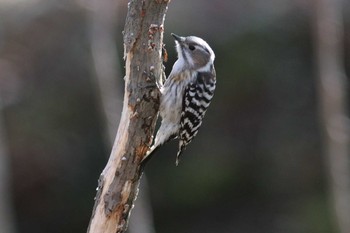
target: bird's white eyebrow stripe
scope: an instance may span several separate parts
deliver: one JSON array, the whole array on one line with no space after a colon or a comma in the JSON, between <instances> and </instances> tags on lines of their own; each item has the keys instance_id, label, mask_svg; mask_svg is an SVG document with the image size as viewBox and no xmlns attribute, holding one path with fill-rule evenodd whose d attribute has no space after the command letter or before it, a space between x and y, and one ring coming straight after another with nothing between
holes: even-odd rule
<instances>
[{"instance_id":1,"label":"bird's white eyebrow stripe","mask_svg":"<svg viewBox=\"0 0 350 233\"><path fill-rule=\"evenodd\" d=\"M204 50L209 54L210 54L209 50L205 47L203 47Z\"/></svg>"}]
</instances>

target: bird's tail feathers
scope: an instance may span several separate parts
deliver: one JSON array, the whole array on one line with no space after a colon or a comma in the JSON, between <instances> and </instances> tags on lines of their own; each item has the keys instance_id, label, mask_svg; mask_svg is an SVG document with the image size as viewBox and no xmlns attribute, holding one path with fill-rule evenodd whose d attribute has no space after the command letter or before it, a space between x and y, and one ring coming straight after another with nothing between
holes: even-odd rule
<instances>
[{"instance_id":1,"label":"bird's tail feathers","mask_svg":"<svg viewBox=\"0 0 350 233\"><path fill-rule=\"evenodd\" d=\"M186 149L186 145L188 145L182 142L184 141L180 140L179 147L179 149L177 153L176 160L176 166L178 166L180 161L180 156L181 158L182 152Z\"/></svg>"}]
</instances>

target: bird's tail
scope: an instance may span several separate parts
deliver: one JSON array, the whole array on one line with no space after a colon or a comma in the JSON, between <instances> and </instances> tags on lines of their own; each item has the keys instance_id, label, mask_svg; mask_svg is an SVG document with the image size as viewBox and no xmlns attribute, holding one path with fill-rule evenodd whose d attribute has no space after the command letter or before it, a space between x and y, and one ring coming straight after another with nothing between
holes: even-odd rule
<instances>
[{"instance_id":1,"label":"bird's tail","mask_svg":"<svg viewBox=\"0 0 350 233\"><path fill-rule=\"evenodd\" d=\"M182 153L186 148L187 143L186 145L182 140L180 140L179 145L179 149L177 153L176 162L176 166L178 166L180 161L180 156L181 158Z\"/></svg>"}]
</instances>

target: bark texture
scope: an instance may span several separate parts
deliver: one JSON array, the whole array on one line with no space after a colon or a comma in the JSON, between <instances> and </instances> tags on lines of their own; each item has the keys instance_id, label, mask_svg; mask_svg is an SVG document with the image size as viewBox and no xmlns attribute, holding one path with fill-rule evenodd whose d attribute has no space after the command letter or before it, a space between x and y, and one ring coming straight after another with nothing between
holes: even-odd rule
<instances>
[{"instance_id":1,"label":"bark texture","mask_svg":"<svg viewBox=\"0 0 350 233\"><path fill-rule=\"evenodd\" d=\"M165 14L169 0L131 0L128 5L128 12L124 32L124 49L125 69L126 73L125 78L125 90L122 114L117 134L109 160L99 179L98 188L94 207L89 227L87 232L94 233L117 233L125 232L132 207L137 194L140 176L139 163L148 149L151 142L159 106L159 91L156 84L162 76L162 45Z\"/></svg>"}]
</instances>

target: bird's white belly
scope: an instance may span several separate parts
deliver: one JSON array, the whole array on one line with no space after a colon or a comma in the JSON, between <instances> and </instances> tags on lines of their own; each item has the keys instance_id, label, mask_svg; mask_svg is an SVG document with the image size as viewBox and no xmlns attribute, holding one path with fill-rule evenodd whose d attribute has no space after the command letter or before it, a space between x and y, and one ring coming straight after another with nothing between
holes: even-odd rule
<instances>
[{"instance_id":1,"label":"bird's white belly","mask_svg":"<svg viewBox=\"0 0 350 233\"><path fill-rule=\"evenodd\" d=\"M181 86L174 87L174 85L173 85L168 88L164 89L162 94L161 101L160 110L160 114L162 118L162 120L166 121L170 123L179 124L181 116L183 98L182 97L184 92L184 88L181 84Z\"/></svg>"},{"instance_id":2,"label":"bird's white belly","mask_svg":"<svg viewBox=\"0 0 350 233\"><path fill-rule=\"evenodd\" d=\"M160 109L159 109L162 120L160 128L157 133L155 140L154 146L156 147L161 144L168 140L170 137L178 134L180 127L180 123L182 110L183 98L186 86L191 82L192 82L195 76L192 72L184 71L177 75L171 75L166 81L163 87L161 88Z\"/></svg>"}]
</instances>

